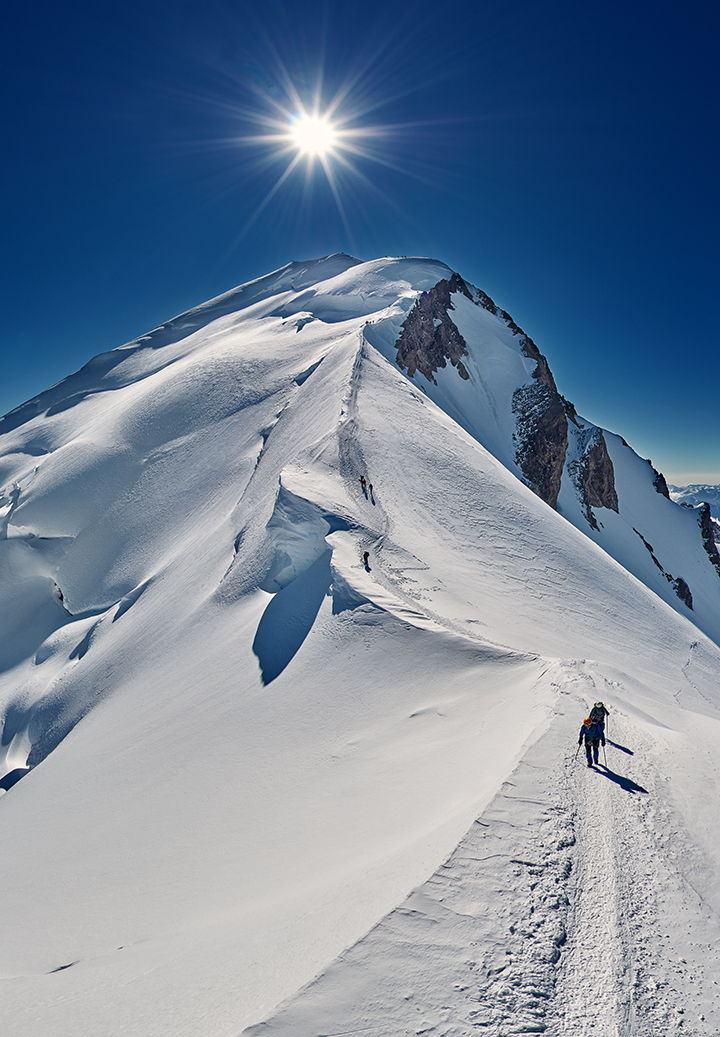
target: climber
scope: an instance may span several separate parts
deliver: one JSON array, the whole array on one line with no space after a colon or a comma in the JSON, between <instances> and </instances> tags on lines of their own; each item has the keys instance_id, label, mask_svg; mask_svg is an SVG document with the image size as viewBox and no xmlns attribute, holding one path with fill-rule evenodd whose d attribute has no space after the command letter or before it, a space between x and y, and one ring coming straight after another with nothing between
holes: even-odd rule
<instances>
[{"instance_id":1,"label":"climber","mask_svg":"<svg viewBox=\"0 0 720 1037\"><path fill-rule=\"evenodd\" d=\"M592 767L593 763L598 765L599 749L600 744L605 745L605 738L602 725L588 716L584 721L579 733L578 748L581 744L584 737L585 741L585 748L588 767Z\"/></svg>"},{"instance_id":2,"label":"climber","mask_svg":"<svg viewBox=\"0 0 720 1037\"><path fill-rule=\"evenodd\" d=\"M605 719L609 714L608 710L601 701L597 701L593 706L589 714L590 719L595 721L602 727L604 733Z\"/></svg>"}]
</instances>

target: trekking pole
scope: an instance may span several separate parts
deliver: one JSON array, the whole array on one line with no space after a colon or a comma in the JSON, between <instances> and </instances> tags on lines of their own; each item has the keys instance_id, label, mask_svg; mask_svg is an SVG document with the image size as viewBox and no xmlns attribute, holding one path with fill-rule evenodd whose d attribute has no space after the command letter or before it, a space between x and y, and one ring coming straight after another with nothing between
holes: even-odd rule
<instances>
[{"instance_id":1,"label":"trekking pole","mask_svg":"<svg viewBox=\"0 0 720 1037\"><path fill-rule=\"evenodd\" d=\"M607 770L607 761L605 745L603 745L603 756L604 754L605 766Z\"/></svg>"},{"instance_id":2,"label":"trekking pole","mask_svg":"<svg viewBox=\"0 0 720 1037\"><path fill-rule=\"evenodd\" d=\"M578 756L580 748L580 744L579 743L576 752L576 754L574 758L574 760L576 760Z\"/></svg>"}]
</instances>

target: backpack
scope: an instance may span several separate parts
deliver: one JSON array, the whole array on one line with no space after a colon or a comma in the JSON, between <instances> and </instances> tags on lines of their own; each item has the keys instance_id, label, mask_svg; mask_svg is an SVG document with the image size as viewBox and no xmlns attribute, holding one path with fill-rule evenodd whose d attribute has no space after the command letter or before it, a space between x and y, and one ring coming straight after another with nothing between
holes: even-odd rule
<instances>
[{"instance_id":1,"label":"backpack","mask_svg":"<svg viewBox=\"0 0 720 1037\"><path fill-rule=\"evenodd\" d=\"M602 702L596 702L592 708L589 714L590 719L597 722L602 725L604 724L604 719L608 712Z\"/></svg>"}]
</instances>

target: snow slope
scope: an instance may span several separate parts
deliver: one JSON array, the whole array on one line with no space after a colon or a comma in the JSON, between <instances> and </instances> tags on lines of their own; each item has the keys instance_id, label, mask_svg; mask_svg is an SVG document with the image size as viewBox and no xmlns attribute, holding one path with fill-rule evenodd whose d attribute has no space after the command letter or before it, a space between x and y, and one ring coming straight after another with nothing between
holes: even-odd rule
<instances>
[{"instance_id":1,"label":"snow slope","mask_svg":"<svg viewBox=\"0 0 720 1037\"><path fill-rule=\"evenodd\" d=\"M523 481L534 484L523 468L522 455L528 449L522 438L535 435L535 412L547 402L535 392L549 385L567 428L567 448L559 460L557 510L681 614L687 616L715 641L720 643L720 559L714 546L715 561L709 559L698 515L678 508L670 499L662 477L620 437L603 430L579 416L572 405L558 394L545 360L514 322L483 293L456 276L448 316L462 336L468 352L462 357L464 370L450 362L435 370L410 372L424 392ZM601 504L589 499L581 483L590 450L599 442L606 457L608 487ZM398 362L397 342L405 312L401 317L381 316L365 334L392 363ZM555 444L542 441L545 433L540 428L540 450L551 454Z\"/></svg>"},{"instance_id":2,"label":"snow slope","mask_svg":"<svg viewBox=\"0 0 720 1037\"><path fill-rule=\"evenodd\" d=\"M718 1033L714 977L720 902L720 828L714 807L720 649L675 605L651 590L632 568L647 549L619 561L522 483L506 437L514 433L506 404L533 366L498 333L495 368L482 365L483 336L467 329L497 317L466 299L467 378L454 393L450 367L422 387L396 368L389 345L417 299L452 272L432 260L359 261L342 256L287 267L196 309L86 367L0 421L0 624L2 788L0 1011L5 1035L225 1035L261 1024L260 1032L316 1035L365 1029L379 1033L582 1033L589 1017L595 1034ZM598 696L611 708L607 770L589 771L573 758L580 720ZM636 500L631 477L611 446L623 499ZM487 403L473 411L471 388L484 377Z\"/></svg>"}]
</instances>

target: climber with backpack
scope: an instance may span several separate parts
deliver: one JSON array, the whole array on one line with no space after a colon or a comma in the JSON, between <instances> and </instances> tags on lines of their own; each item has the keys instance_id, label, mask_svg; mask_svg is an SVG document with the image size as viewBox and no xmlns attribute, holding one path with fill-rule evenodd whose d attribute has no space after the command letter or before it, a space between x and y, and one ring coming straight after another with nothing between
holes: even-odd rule
<instances>
[{"instance_id":1,"label":"climber with backpack","mask_svg":"<svg viewBox=\"0 0 720 1037\"><path fill-rule=\"evenodd\" d=\"M593 705L589 715L590 719L596 721L603 729L604 734L605 719L609 714L608 710L605 706L603 702L599 701Z\"/></svg>"},{"instance_id":2,"label":"climber with backpack","mask_svg":"<svg viewBox=\"0 0 720 1037\"><path fill-rule=\"evenodd\" d=\"M584 721L580 731L578 742L578 749L584 738L587 761L587 766L592 768L593 764L598 764L599 750L600 743L605 747L605 739L603 727L598 721L588 717Z\"/></svg>"}]
</instances>

